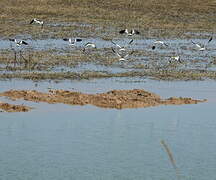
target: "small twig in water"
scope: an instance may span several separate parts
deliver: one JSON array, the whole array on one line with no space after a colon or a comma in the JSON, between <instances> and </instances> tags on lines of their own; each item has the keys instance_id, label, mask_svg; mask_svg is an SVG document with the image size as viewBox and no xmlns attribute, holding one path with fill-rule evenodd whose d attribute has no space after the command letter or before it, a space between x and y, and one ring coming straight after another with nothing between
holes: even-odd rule
<instances>
[{"instance_id":1,"label":"small twig in water","mask_svg":"<svg viewBox=\"0 0 216 180\"><path fill-rule=\"evenodd\" d=\"M173 156L171 151L167 144L166 144L164 140L161 140L161 143L168 155L170 161L172 165L175 170L176 175L178 180L180 180L180 175L179 170L176 165L176 163Z\"/></svg>"}]
</instances>

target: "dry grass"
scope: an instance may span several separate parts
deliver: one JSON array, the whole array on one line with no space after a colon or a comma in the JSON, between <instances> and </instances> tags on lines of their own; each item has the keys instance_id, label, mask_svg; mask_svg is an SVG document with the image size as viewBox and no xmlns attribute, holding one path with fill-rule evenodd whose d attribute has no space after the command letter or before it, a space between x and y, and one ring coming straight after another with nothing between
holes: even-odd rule
<instances>
[{"instance_id":1,"label":"dry grass","mask_svg":"<svg viewBox=\"0 0 216 180\"><path fill-rule=\"evenodd\" d=\"M193 70L195 71L188 70L184 70L180 71L176 70L159 70L161 71L148 69L149 70L141 71L130 71L119 73L112 73L101 71L94 71L72 72L51 72L53 71L47 72L49 71L43 72L33 72L31 71L27 72L23 72L5 73L1 73L0 75L0 79L14 79L12 78L21 79L42 80L63 80L67 79L72 80L80 80L87 79L100 78L121 77L150 77L154 79L163 80L170 80L168 81L177 80L195 80L216 79L216 72L212 71L205 71Z\"/></svg>"},{"instance_id":2,"label":"dry grass","mask_svg":"<svg viewBox=\"0 0 216 180\"><path fill-rule=\"evenodd\" d=\"M26 0L19 0L15 1L11 0L0 0L0 14L1 20L0 24L1 28L1 34L5 36L11 36L19 34L25 34L38 35L41 31L38 27L34 26L33 27L28 25L30 19L36 17L44 20L47 24L68 22L85 23L94 24L88 30L92 32L95 31L95 27L100 26L102 31L111 24L113 28L134 27L146 30L150 28L173 30L169 33L180 30L184 31L191 30L214 30L216 19L215 9L216 3L208 0L196 0L198 1L190 0L186 1L178 0L123 0L111 0L107 1L97 0L51 0L53 1L45 0L32 1ZM55 30L50 26L46 27L43 33L45 38L51 30L53 36L60 36L70 34L72 30L77 28L73 25L66 27L60 27L62 31L59 31L57 26Z\"/></svg>"}]
</instances>

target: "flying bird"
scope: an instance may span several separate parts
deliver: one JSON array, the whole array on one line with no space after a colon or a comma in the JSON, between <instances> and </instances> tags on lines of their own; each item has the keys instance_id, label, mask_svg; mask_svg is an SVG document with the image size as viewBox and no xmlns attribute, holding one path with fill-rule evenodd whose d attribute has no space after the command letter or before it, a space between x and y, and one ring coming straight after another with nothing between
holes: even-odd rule
<instances>
[{"instance_id":1,"label":"flying bird","mask_svg":"<svg viewBox=\"0 0 216 180\"><path fill-rule=\"evenodd\" d=\"M89 42L87 42L84 46L83 52L87 51L86 50L86 48L96 48L96 44Z\"/></svg>"},{"instance_id":2,"label":"flying bird","mask_svg":"<svg viewBox=\"0 0 216 180\"><path fill-rule=\"evenodd\" d=\"M193 41L191 41L193 45L194 44L196 46L199 51L203 51L206 50L206 45L212 41L213 37L210 37L210 38L207 43L203 45L196 43Z\"/></svg>"},{"instance_id":3,"label":"flying bird","mask_svg":"<svg viewBox=\"0 0 216 180\"><path fill-rule=\"evenodd\" d=\"M120 54L117 52L112 48L113 53L117 55L119 57L119 61L126 61L126 59L128 56L133 54L135 52L133 51L130 53L124 54Z\"/></svg>"},{"instance_id":4,"label":"flying bird","mask_svg":"<svg viewBox=\"0 0 216 180\"><path fill-rule=\"evenodd\" d=\"M178 61L176 62L182 63L181 58L180 60L180 56L171 56L170 59L169 63L170 62L171 64L172 60Z\"/></svg>"},{"instance_id":5,"label":"flying bird","mask_svg":"<svg viewBox=\"0 0 216 180\"><path fill-rule=\"evenodd\" d=\"M17 41L19 40L13 39L9 39L9 41L11 41L15 43L16 43L17 46L26 45L28 45L28 43L23 40Z\"/></svg>"},{"instance_id":6,"label":"flying bird","mask_svg":"<svg viewBox=\"0 0 216 180\"><path fill-rule=\"evenodd\" d=\"M111 41L118 49L118 51L126 51L126 48L122 46L121 46L118 44L112 41ZM131 45L133 41L133 39L129 41L128 45Z\"/></svg>"},{"instance_id":7,"label":"flying bird","mask_svg":"<svg viewBox=\"0 0 216 180\"><path fill-rule=\"evenodd\" d=\"M64 41L68 41L70 46L74 46L76 42L81 42L82 40L83 39L75 38L76 39L68 38L63 38Z\"/></svg>"},{"instance_id":8,"label":"flying bird","mask_svg":"<svg viewBox=\"0 0 216 180\"><path fill-rule=\"evenodd\" d=\"M33 23L41 25L41 28L43 28L44 22L35 18L31 20L30 24L34 24Z\"/></svg>"},{"instance_id":9,"label":"flying bird","mask_svg":"<svg viewBox=\"0 0 216 180\"><path fill-rule=\"evenodd\" d=\"M162 45L168 47L168 44L163 41L155 41L154 44L161 44ZM156 47L157 46L153 45L152 48L153 51Z\"/></svg>"},{"instance_id":10,"label":"flying bird","mask_svg":"<svg viewBox=\"0 0 216 180\"><path fill-rule=\"evenodd\" d=\"M127 30L129 29L122 29L124 30L120 30L119 33L122 34L127 34L129 36L135 35L136 33L136 35L141 33L137 30L133 29L130 31Z\"/></svg>"}]
</instances>

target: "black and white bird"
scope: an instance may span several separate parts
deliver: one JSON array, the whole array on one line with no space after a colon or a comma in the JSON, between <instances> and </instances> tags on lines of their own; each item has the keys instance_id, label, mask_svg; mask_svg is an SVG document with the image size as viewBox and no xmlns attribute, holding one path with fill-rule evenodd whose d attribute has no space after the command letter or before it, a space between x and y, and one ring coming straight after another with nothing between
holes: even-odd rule
<instances>
[{"instance_id":1,"label":"black and white bird","mask_svg":"<svg viewBox=\"0 0 216 180\"><path fill-rule=\"evenodd\" d=\"M181 63L182 63L180 56L176 55L178 56L171 56L169 62L171 63L173 60L178 62Z\"/></svg>"},{"instance_id":2,"label":"black and white bird","mask_svg":"<svg viewBox=\"0 0 216 180\"><path fill-rule=\"evenodd\" d=\"M168 44L163 41L155 41L153 44L160 44L164 46L168 47ZM157 46L153 45L152 47L153 51L156 47Z\"/></svg>"},{"instance_id":3,"label":"black and white bird","mask_svg":"<svg viewBox=\"0 0 216 180\"><path fill-rule=\"evenodd\" d=\"M112 48L113 53L115 54L119 57L119 61L126 61L126 59L128 56L133 54L134 52L133 50L132 52L125 54L120 54L120 53L116 51Z\"/></svg>"},{"instance_id":4,"label":"black and white bird","mask_svg":"<svg viewBox=\"0 0 216 180\"><path fill-rule=\"evenodd\" d=\"M118 49L118 51L126 51L126 48L122 46L121 46L118 44L112 41L111 41ZM131 42L128 43L128 45L131 45L133 41L133 39L129 41Z\"/></svg>"},{"instance_id":5,"label":"black and white bird","mask_svg":"<svg viewBox=\"0 0 216 180\"><path fill-rule=\"evenodd\" d=\"M31 20L30 24L34 24L33 23L41 25L41 28L43 28L44 22L35 18Z\"/></svg>"},{"instance_id":6,"label":"black and white bird","mask_svg":"<svg viewBox=\"0 0 216 180\"><path fill-rule=\"evenodd\" d=\"M127 30L129 29L122 29L124 30L120 30L119 33L122 34L127 34L129 36L135 35L136 33L136 35L141 33L137 30L133 29L130 31Z\"/></svg>"},{"instance_id":7,"label":"black and white bird","mask_svg":"<svg viewBox=\"0 0 216 180\"><path fill-rule=\"evenodd\" d=\"M206 50L206 45L211 42L213 38L211 36L207 43L203 45L196 43L192 41L191 40L192 44L194 44L196 46L199 51L203 51Z\"/></svg>"},{"instance_id":8,"label":"black and white bird","mask_svg":"<svg viewBox=\"0 0 216 180\"><path fill-rule=\"evenodd\" d=\"M16 43L17 46L26 45L28 45L28 43L23 40L17 41L19 40L13 39L9 39L9 41L11 41L15 43Z\"/></svg>"},{"instance_id":9,"label":"black and white bird","mask_svg":"<svg viewBox=\"0 0 216 180\"><path fill-rule=\"evenodd\" d=\"M62 40L67 41L68 41L70 46L75 46L76 41L77 42L81 42L83 40L79 38L73 38L75 39L69 38L65 38Z\"/></svg>"},{"instance_id":10,"label":"black and white bird","mask_svg":"<svg viewBox=\"0 0 216 180\"><path fill-rule=\"evenodd\" d=\"M96 50L96 44L91 42L87 42L84 46L83 52L87 51L86 50L86 48L95 48Z\"/></svg>"}]
</instances>

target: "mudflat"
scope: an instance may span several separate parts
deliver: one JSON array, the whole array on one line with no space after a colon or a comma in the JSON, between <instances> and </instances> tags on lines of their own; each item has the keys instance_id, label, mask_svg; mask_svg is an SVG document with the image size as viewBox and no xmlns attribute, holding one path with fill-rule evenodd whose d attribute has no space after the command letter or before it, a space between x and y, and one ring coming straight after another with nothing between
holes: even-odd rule
<instances>
[{"instance_id":1,"label":"mudflat","mask_svg":"<svg viewBox=\"0 0 216 180\"><path fill-rule=\"evenodd\" d=\"M31 108L27 106L21 105L15 105L7 103L1 102L0 103L0 109L1 109L6 112L28 112Z\"/></svg>"},{"instance_id":2,"label":"mudflat","mask_svg":"<svg viewBox=\"0 0 216 180\"><path fill-rule=\"evenodd\" d=\"M1 93L0 92L0 96L4 96L8 97L13 100L22 99L27 101L40 102L45 102L53 104L58 103L73 105L85 105L90 104L98 107L107 108L123 109L126 108L141 108L162 105L171 105L192 104L196 104L201 102L205 102L207 100L197 100L190 98L175 97L171 97L167 99L162 99L159 95L140 89L134 89L132 90L114 90L103 93L93 94L89 94L78 92L73 91L57 90L51 90L47 93L40 92L33 90L12 90Z\"/></svg>"}]
</instances>

